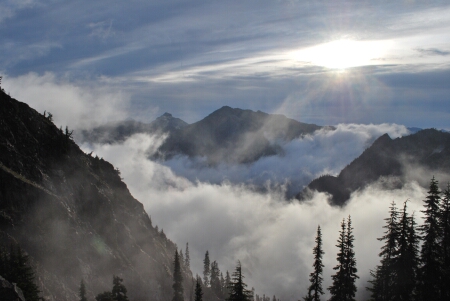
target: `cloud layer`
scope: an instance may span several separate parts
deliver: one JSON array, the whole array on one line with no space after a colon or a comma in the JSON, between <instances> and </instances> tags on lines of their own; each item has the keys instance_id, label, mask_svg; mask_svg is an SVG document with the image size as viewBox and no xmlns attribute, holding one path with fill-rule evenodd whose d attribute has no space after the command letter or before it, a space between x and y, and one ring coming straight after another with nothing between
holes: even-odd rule
<instances>
[{"instance_id":1,"label":"cloud layer","mask_svg":"<svg viewBox=\"0 0 450 301\"><path fill-rule=\"evenodd\" d=\"M312 269L312 251L316 229L319 224L322 229L325 254L324 287L331 285L332 268L336 265L335 257L337 253L336 242L341 220L351 214L355 231L355 248L360 278L357 283L359 297L365 295L369 272L378 262L377 254L381 245L377 238L382 236L383 219L387 216L389 204L395 200L399 207L405 200L410 199L409 208L419 217L425 190L413 181L400 190L384 191L375 185L354 194L346 207L340 208L328 206L326 194L316 194L309 202L286 201L283 196L275 191L268 193L256 193L243 186L229 183L213 184L198 181L194 183L176 175L167 167L147 160L147 156L161 141L154 137L138 134L128 139L124 144L108 145L95 145L93 151L120 168L123 177L133 195L143 202L154 223L181 247L188 241L191 253L191 263L194 273L202 273L202 262L204 254L208 249L212 260L217 260L222 271L232 271L238 259L242 262L247 283L255 288L258 294L275 295L283 300L299 299L306 294L308 283L308 276ZM356 139L348 133L347 140L341 135L340 142L351 141ZM356 132L362 127L350 125Z\"/></svg>"},{"instance_id":2,"label":"cloud layer","mask_svg":"<svg viewBox=\"0 0 450 301\"><path fill-rule=\"evenodd\" d=\"M362 153L364 149L370 146L374 140L385 133L389 134L393 139L408 134L408 130L404 126L392 124L371 125L351 124L339 124L334 131L322 130L310 135L292 141L283 145L284 154L280 156L263 157L252 164L222 164L214 167L208 166L203 158L191 159L184 156L175 158L163 163L178 175L186 178L193 182L197 181L215 184L226 182L233 184L245 184L253 187L257 190L273 190L286 191L289 197L299 192L314 179L321 175L327 174L336 175L348 164Z\"/></svg>"},{"instance_id":3,"label":"cloud layer","mask_svg":"<svg viewBox=\"0 0 450 301\"><path fill-rule=\"evenodd\" d=\"M42 114L46 111L52 113L55 124L63 127L68 126L72 129L82 130L111 121L122 120L126 118L129 105L129 99L127 95L116 89L110 87L98 85L90 86L85 83L82 85L78 85L68 80L59 79L52 73L46 73L42 76L35 73L28 73L30 74L12 78L8 77L4 78L7 83L5 91L18 100L26 103Z\"/></svg>"}]
</instances>

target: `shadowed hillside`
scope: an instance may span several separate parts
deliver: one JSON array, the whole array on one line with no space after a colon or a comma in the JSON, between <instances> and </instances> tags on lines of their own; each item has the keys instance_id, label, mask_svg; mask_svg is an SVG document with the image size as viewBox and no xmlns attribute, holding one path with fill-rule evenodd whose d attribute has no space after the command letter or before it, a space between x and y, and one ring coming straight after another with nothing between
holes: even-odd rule
<instances>
[{"instance_id":1,"label":"shadowed hillside","mask_svg":"<svg viewBox=\"0 0 450 301\"><path fill-rule=\"evenodd\" d=\"M175 244L153 226L141 203L135 200L120 177L120 172L103 159L83 153L73 141L71 131L59 129L52 123L51 117L43 115L0 91L0 245L19 244L29 255L33 266L37 273L37 284L46 300L78 300L78 289L81 278L85 281L89 299L93 300L96 294L111 289L112 274L123 278L131 300L170 300L172 296L172 267ZM191 271L186 271L186 279L192 279ZM189 285L184 293L189 296Z\"/></svg>"}]
</instances>

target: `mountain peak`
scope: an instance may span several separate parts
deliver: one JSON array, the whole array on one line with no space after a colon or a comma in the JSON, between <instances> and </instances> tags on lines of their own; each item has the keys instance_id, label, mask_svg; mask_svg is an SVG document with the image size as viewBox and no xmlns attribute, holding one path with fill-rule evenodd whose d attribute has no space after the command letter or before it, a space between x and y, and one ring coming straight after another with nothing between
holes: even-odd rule
<instances>
[{"instance_id":1,"label":"mountain peak","mask_svg":"<svg viewBox=\"0 0 450 301\"><path fill-rule=\"evenodd\" d=\"M235 115L239 113L240 112L244 111L244 110L237 108L232 108L228 106L224 106L219 109L216 110L206 117L207 119L209 116L226 115Z\"/></svg>"},{"instance_id":2,"label":"mountain peak","mask_svg":"<svg viewBox=\"0 0 450 301\"><path fill-rule=\"evenodd\" d=\"M224 106L197 122L180 129L180 131L169 136L159 149L158 156L168 159L175 155L182 154L192 157L206 157L209 163L216 164L224 162L251 163L262 157L276 155L282 153L282 147L278 142L291 140L313 132L322 127L316 125L300 123L283 115L270 114L259 111L254 111L247 109L232 108L228 106Z\"/></svg>"},{"instance_id":3,"label":"mountain peak","mask_svg":"<svg viewBox=\"0 0 450 301\"><path fill-rule=\"evenodd\" d=\"M376 147L376 148L385 146L385 145L389 144L392 140L390 136L386 133L376 139L372 145L372 147Z\"/></svg>"}]
</instances>

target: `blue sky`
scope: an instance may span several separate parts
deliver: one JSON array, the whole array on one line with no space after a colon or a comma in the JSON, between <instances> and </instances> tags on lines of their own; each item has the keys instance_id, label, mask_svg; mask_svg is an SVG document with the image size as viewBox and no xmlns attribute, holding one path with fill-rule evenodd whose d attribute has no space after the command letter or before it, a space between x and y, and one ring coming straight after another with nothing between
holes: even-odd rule
<instances>
[{"instance_id":1,"label":"blue sky","mask_svg":"<svg viewBox=\"0 0 450 301\"><path fill-rule=\"evenodd\" d=\"M32 105L39 96L32 92L39 83L58 88L58 95L51 103L66 98L64 87L80 91L77 99L84 97L103 100L97 107L109 106L108 99L112 96L120 114L106 115L102 122L127 117L149 122L166 111L188 122L195 122L224 105L281 114L305 122L320 124L357 123L396 123L408 126L449 128L450 104L450 5L443 1L298 1L294 0L222 1L79 1L3 0L0 7L0 71L4 75L3 87L15 97Z\"/></svg>"}]
</instances>

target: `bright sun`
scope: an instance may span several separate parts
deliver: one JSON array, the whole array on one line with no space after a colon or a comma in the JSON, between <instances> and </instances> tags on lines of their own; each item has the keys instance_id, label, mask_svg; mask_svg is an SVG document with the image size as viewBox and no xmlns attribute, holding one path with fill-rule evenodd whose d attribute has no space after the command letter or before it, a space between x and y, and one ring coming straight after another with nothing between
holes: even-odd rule
<instances>
[{"instance_id":1,"label":"bright sun","mask_svg":"<svg viewBox=\"0 0 450 301\"><path fill-rule=\"evenodd\" d=\"M307 62L332 69L344 69L352 67L374 64L374 59L380 59L386 52L389 47L389 41L358 41L341 39L296 51L292 56L296 59L294 60Z\"/></svg>"}]
</instances>

